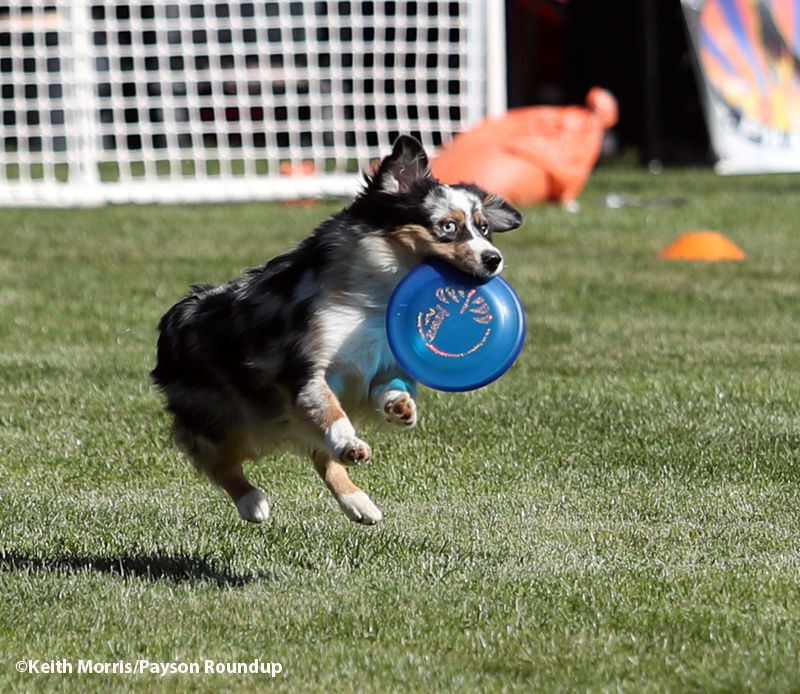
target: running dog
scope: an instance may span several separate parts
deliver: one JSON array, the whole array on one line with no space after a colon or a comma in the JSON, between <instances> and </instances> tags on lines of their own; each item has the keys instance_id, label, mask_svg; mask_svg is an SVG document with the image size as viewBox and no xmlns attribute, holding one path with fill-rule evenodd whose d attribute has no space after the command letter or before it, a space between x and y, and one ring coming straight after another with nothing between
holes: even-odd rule
<instances>
[{"instance_id":1,"label":"running dog","mask_svg":"<svg viewBox=\"0 0 800 694\"><path fill-rule=\"evenodd\" d=\"M259 523L269 518L270 506L265 494L249 482L242 469L244 460L257 459L279 446L289 445L310 456L317 471L349 519L366 524L378 523L384 516L368 495L352 482L346 468L372 459L371 447L356 435L355 418L371 413L405 429L417 423L416 383L396 364L385 337L385 312L392 290L409 271L427 259L437 258L479 278L491 278L503 270L503 257L492 241L492 234L520 227L523 216L505 200L469 184L445 185L433 178L424 148L412 137L401 136L372 175L367 175L364 188L349 206L332 216L293 249L221 286L197 286L160 319L157 364L151 375L166 397L167 408L174 416L173 434L197 468L228 493L243 520Z\"/></svg>"}]
</instances>

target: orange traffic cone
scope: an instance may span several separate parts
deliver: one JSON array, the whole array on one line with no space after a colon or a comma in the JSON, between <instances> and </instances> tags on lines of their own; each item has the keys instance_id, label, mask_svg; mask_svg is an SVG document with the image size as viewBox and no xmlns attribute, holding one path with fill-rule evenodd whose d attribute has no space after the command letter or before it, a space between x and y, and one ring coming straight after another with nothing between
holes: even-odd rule
<instances>
[{"instance_id":1,"label":"orange traffic cone","mask_svg":"<svg viewBox=\"0 0 800 694\"><path fill-rule=\"evenodd\" d=\"M665 248L659 253L659 258L678 260L701 260L706 261L743 260L747 254L737 245L718 232L714 231L696 231L685 233Z\"/></svg>"}]
</instances>

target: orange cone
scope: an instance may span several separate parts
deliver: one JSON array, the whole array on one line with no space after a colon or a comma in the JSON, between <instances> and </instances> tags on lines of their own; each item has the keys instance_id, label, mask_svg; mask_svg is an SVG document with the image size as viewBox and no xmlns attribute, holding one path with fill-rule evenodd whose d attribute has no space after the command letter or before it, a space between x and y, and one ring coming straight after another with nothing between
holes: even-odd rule
<instances>
[{"instance_id":1,"label":"orange cone","mask_svg":"<svg viewBox=\"0 0 800 694\"><path fill-rule=\"evenodd\" d=\"M685 233L665 248L659 254L659 258L678 260L700 260L704 261L741 260L746 259L746 253L737 245L718 232L714 231L696 231Z\"/></svg>"},{"instance_id":2,"label":"orange cone","mask_svg":"<svg viewBox=\"0 0 800 694\"><path fill-rule=\"evenodd\" d=\"M280 174L284 176L295 176L299 177L306 176L310 176L315 174L315 166L313 161L305 160L299 164L287 161L280 164ZM318 201L314 198L299 198L286 201L285 205L291 207L306 207L315 206Z\"/></svg>"}]
</instances>

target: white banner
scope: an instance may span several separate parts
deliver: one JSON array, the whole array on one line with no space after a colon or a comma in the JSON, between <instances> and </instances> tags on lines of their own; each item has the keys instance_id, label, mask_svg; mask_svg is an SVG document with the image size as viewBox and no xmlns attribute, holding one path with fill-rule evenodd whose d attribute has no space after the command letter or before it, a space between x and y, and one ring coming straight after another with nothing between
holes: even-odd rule
<instances>
[{"instance_id":1,"label":"white banner","mask_svg":"<svg viewBox=\"0 0 800 694\"><path fill-rule=\"evenodd\" d=\"M724 174L787 172L800 172L800 0L682 0L684 13L702 78L704 106L712 145L718 158L716 172Z\"/></svg>"}]
</instances>

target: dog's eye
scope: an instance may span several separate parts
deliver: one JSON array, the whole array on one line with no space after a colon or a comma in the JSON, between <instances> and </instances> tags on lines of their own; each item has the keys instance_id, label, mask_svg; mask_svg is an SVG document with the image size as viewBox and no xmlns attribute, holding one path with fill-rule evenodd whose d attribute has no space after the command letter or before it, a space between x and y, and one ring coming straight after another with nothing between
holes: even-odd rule
<instances>
[{"instance_id":1,"label":"dog's eye","mask_svg":"<svg viewBox=\"0 0 800 694\"><path fill-rule=\"evenodd\" d=\"M455 221L451 220L446 220L440 224L441 228L444 233L448 235L454 235L457 230L457 225Z\"/></svg>"},{"instance_id":2,"label":"dog's eye","mask_svg":"<svg viewBox=\"0 0 800 694\"><path fill-rule=\"evenodd\" d=\"M484 221L479 224L479 229L482 235L486 236L489 232L489 227L488 222Z\"/></svg>"}]
</instances>

